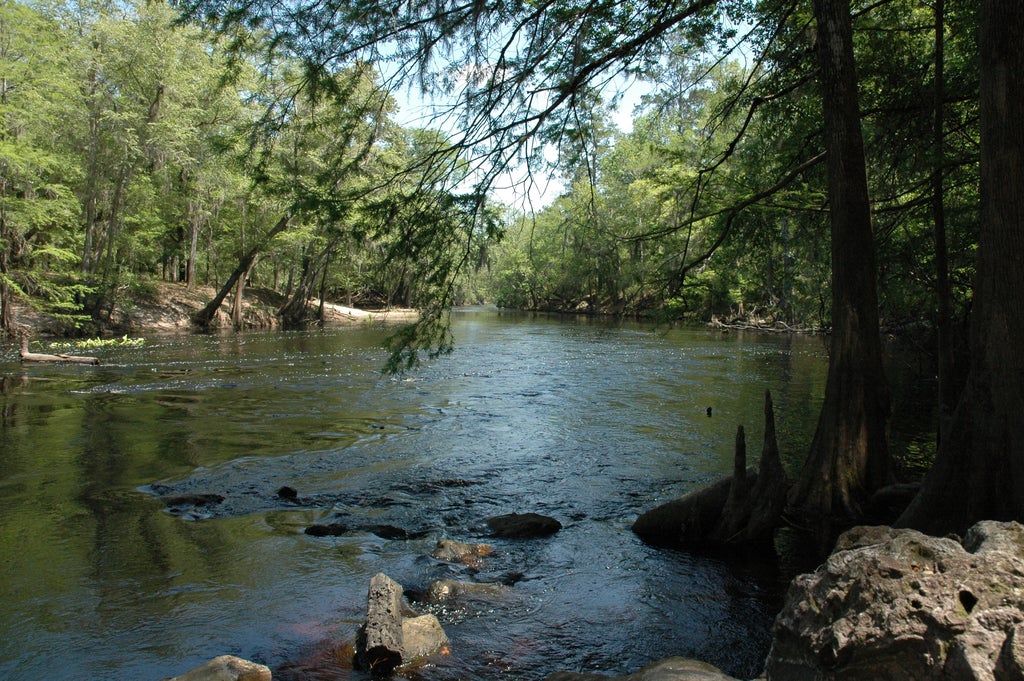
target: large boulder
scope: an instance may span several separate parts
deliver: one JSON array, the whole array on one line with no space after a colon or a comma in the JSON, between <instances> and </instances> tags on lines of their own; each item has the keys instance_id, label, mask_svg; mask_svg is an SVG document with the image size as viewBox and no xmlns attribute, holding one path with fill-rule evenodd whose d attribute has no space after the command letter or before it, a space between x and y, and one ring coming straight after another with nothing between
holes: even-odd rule
<instances>
[{"instance_id":1,"label":"large boulder","mask_svg":"<svg viewBox=\"0 0 1024 681\"><path fill-rule=\"evenodd\" d=\"M682 657L671 657L649 664L631 675L614 677L595 673L557 672L548 676L545 681L737 681L733 677L726 675L717 668L707 663Z\"/></svg>"},{"instance_id":2,"label":"large boulder","mask_svg":"<svg viewBox=\"0 0 1024 681\"><path fill-rule=\"evenodd\" d=\"M263 665L229 655L224 655L215 658L204 664L184 674L166 681L271 681L272 675L270 669Z\"/></svg>"},{"instance_id":3,"label":"large boulder","mask_svg":"<svg viewBox=\"0 0 1024 681\"><path fill-rule=\"evenodd\" d=\"M986 521L971 527L963 541L931 537L912 530L883 527L856 527L841 536L833 553L815 573L798 576L791 585L784 606L775 623L772 647L766 665L766 678L787 681L823 681L969 679L1001 681L1024 678L1024 525Z\"/></svg>"}]
</instances>

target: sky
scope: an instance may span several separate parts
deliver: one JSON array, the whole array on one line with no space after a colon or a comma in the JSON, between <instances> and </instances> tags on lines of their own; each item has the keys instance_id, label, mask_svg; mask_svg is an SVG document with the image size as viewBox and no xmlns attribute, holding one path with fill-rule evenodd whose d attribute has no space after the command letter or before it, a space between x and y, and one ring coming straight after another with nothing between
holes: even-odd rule
<instances>
[{"instance_id":1,"label":"sky","mask_svg":"<svg viewBox=\"0 0 1024 681\"><path fill-rule=\"evenodd\" d=\"M555 177L534 175L532 182L527 181L525 168L514 169L495 184L492 198L508 206L527 212L537 211L548 205L562 193L564 188L561 182ZM439 120L433 115L438 105L424 98L417 86L403 86L393 93L399 107L394 119L402 126L440 128L451 133L457 132L443 120ZM644 95L651 90L650 84L636 81L626 86L611 119L624 134L633 130L633 113ZM554 149L545 154L554 161ZM528 185L529 191L523 191ZM622 82L615 87L622 87Z\"/></svg>"}]
</instances>

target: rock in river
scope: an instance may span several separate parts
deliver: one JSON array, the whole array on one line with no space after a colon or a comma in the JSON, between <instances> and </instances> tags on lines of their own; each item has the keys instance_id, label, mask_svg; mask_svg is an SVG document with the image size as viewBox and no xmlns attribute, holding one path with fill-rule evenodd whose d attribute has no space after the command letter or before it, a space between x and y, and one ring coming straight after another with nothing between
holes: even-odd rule
<instances>
[{"instance_id":1,"label":"rock in river","mask_svg":"<svg viewBox=\"0 0 1024 681\"><path fill-rule=\"evenodd\" d=\"M735 677L728 676L712 665L700 661L679 657L671 657L653 663L630 675L614 677L593 673L557 672L548 676L545 681L736 681Z\"/></svg>"},{"instance_id":2,"label":"rock in river","mask_svg":"<svg viewBox=\"0 0 1024 681\"><path fill-rule=\"evenodd\" d=\"M498 595L506 588L504 584L498 583L490 583L470 582L447 579L438 579L431 582L427 590L426 599L434 603L440 603L465 596L479 596Z\"/></svg>"},{"instance_id":3,"label":"rock in river","mask_svg":"<svg viewBox=\"0 0 1024 681\"><path fill-rule=\"evenodd\" d=\"M229 655L222 655L184 674L166 681L271 681L272 675L270 669L263 665Z\"/></svg>"},{"instance_id":4,"label":"rock in river","mask_svg":"<svg viewBox=\"0 0 1024 681\"><path fill-rule=\"evenodd\" d=\"M535 513L510 514L488 517L485 522L495 537L513 539L525 539L549 536L559 531L562 527L561 523L553 518Z\"/></svg>"},{"instance_id":5,"label":"rock in river","mask_svg":"<svg viewBox=\"0 0 1024 681\"><path fill-rule=\"evenodd\" d=\"M477 562L481 558L490 554L492 547L486 544L470 544L441 538L430 555L437 560L453 563L472 564Z\"/></svg>"},{"instance_id":6,"label":"rock in river","mask_svg":"<svg viewBox=\"0 0 1024 681\"><path fill-rule=\"evenodd\" d=\"M383 573L379 573L371 578L368 594L367 616L357 635L354 665L376 677L389 675L395 668L420 658L443 652L448 644L448 639L435 615L407 616L403 613L402 586Z\"/></svg>"}]
</instances>

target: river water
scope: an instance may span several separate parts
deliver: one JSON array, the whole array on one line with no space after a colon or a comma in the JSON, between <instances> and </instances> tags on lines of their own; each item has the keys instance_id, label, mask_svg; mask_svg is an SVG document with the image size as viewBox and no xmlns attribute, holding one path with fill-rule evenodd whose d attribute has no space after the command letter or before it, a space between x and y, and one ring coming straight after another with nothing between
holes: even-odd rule
<instances>
[{"instance_id":1,"label":"river water","mask_svg":"<svg viewBox=\"0 0 1024 681\"><path fill-rule=\"evenodd\" d=\"M359 326L297 333L154 337L144 347L100 350L103 366L20 366L10 350L0 360L3 383L0 476L0 677L9 680L164 679L226 652L268 664L277 679L363 678L348 668L348 647L364 614L368 579L381 570L414 591L436 577L516 582L498 592L434 608L451 640L451 653L414 673L421 679L538 679L562 669L627 673L668 654L702 658L739 677L759 674L782 581L768 569L644 545L628 529L639 513L729 472L736 425L745 423L752 464L760 450L763 391L773 390L782 450L793 467L810 438L823 390L826 360L821 338L651 328L640 326L466 309L454 315L455 352L401 378L381 375L383 330ZM564 529L549 538L516 541L487 538L482 521L490 515L531 511L558 518ZM472 569L428 558L439 538L491 544L493 552ZM221 504L169 510L159 497L176 493L219 494ZM303 533L311 524L337 521L354 528L342 536L314 537ZM371 531L377 524L402 528L411 537L384 539ZM277 496L284 485L299 492L296 502Z\"/></svg>"}]
</instances>

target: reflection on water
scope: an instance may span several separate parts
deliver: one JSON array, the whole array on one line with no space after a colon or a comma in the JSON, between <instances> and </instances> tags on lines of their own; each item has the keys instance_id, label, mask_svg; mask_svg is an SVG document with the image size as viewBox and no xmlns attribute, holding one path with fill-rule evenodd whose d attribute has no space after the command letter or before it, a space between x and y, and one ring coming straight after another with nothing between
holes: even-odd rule
<instances>
[{"instance_id":1,"label":"reflection on water","mask_svg":"<svg viewBox=\"0 0 1024 681\"><path fill-rule=\"evenodd\" d=\"M144 347L107 350L102 367L1 365L3 430L0 436L0 677L16 680L47 678L58 668L62 679L157 679L181 673L221 653L235 654L271 665L278 679L344 678L353 675L337 648L353 640L371 575L382 570L412 590L443 576L495 581L512 572L523 577L496 598L458 603L438 612L452 640L452 654L418 674L425 679L540 678L559 669L629 672L650 661L674 654L703 658L742 678L759 674L778 586L756 568L735 568L710 558L644 546L628 529L638 513L729 471L734 429L742 422L758 452L764 389L773 389L782 450L794 465L810 435L823 389L825 362L820 339L650 329L473 311L455 315L456 353L403 378L383 376L382 331L364 327L304 333L155 338ZM550 538L531 541L488 540L496 549L475 574L426 557L440 537L483 542L482 519L518 510L556 516L565 528ZM156 493L220 494L224 502L176 515L164 507ZM334 519L358 529L338 537L307 537L305 527ZM365 529L379 524L403 528L413 539L385 539ZM298 491L297 502L277 495L283 485Z\"/></svg>"}]
</instances>

